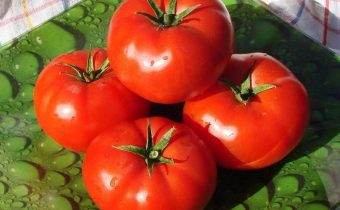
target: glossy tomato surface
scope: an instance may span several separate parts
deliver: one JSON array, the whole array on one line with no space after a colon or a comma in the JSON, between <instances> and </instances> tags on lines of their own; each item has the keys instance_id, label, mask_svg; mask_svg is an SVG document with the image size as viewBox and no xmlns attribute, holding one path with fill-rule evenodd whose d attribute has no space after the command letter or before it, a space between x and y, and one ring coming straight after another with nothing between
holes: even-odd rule
<instances>
[{"instance_id":1,"label":"glossy tomato surface","mask_svg":"<svg viewBox=\"0 0 340 210\"><path fill-rule=\"evenodd\" d=\"M309 121L309 103L307 93L304 87L290 71L281 63L268 55L260 53L255 53L251 54L236 54L232 56L230 65L224 77L239 85L243 80L248 72L249 68L256 62L250 77L253 88L265 84L274 84L276 87L264 91L254 96L245 104L240 102L236 99L232 90L224 82L219 82L206 91L203 95L187 102L184 107L184 122L192 127L209 145L219 165L227 168L238 169L254 169L266 167L280 160L288 154L299 142L303 136Z\"/></svg>"},{"instance_id":2,"label":"glossy tomato surface","mask_svg":"<svg viewBox=\"0 0 340 210\"><path fill-rule=\"evenodd\" d=\"M136 13L143 12L154 16L154 13L146 0L128 0L123 2L112 17L108 34L108 54L111 63L122 83L137 94L153 102L168 104L181 102L202 92L214 83L222 73L231 55L233 47L233 29L228 11L220 0L177 0L176 14L196 5L200 5L197 9L183 19L178 25L167 27L160 27L154 24L144 16ZM156 4L164 11L168 10L169 0L162 1L156 0Z\"/></svg>"},{"instance_id":3,"label":"glossy tomato surface","mask_svg":"<svg viewBox=\"0 0 340 210\"><path fill-rule=\"evenodd\" d=\"M195 210L202 209L206 206L214 191L216 183L216 163L202 140L197 137L186 125L177 123L161 117L152 117L150 121L154 142L157 143L163 135L174 126L175 130L168 145L163 152L164 157L174 160L174 164L163 164L159 163L155 164L151 175L149 176L145 160L141 156L115 148L116 146L133 145L145 148L147 136L147 118L143 118L133 122L126 122L115 126L99 135L90 145L86 154L83 165L83 176L86 188L90 196L100 209L107 210L125 210L129 209L142 210L172 210L176 209L185 210Z\"/></svg>"},{"instance_id":4,"label":"glossy tomato surface","mask_svg":"<svg viewBox=\"0 0 340 210\"><path fill-rule=\"evenodd\" d=\"M109 67L105 73L98 79L88 83L80 81L72 76L77 73L69 66L65 66L65 64L72 64L84 72L87 66L88 51L76 51L59 56L51 61L42 71L37 80L34 93L34 106L38 121L43 130L57 142L68 149L75 151L81 152L85 151L89 143L99 132L116 123L126 120L132 120L147 115L149 111L149 102L136 95L123 86L116 77L114 71ZM106 51L102 49L95 49L92 51L95 70L99 68L107 57Z\"/></svg>"}]
</instances>

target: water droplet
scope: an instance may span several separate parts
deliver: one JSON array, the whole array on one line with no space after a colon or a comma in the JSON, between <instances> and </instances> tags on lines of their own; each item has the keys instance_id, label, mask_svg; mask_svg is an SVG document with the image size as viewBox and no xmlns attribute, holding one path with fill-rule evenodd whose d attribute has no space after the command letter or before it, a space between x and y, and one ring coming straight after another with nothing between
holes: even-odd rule
<instances>
[{"instance_id":1,"label":"water droplet","mask_svg":"<svg viewBox=\"0 0 340 210\"><path fill-rule=\"evenodd\" d=\"M78 176L74 178L71 185L72 189L73 189L78 192L86 193L87 192L84 184L82 176Z\"/></svg>"},{"instance_id":2,"label":"water droplet","mask_svg":"<svg viewBox=\"0 0 340 210\"><path fill-rule=\"evenodd\" d=\"M49 155L54 154L62 150L64 148L61 146L49 137L50 136L44 135L43 137L37 140L37 144L38 152L42 153L44 155Z\"/></svg>"},{"instance_id":3,"label":"water droplet","mask_svg":"<svg viewBox=\"0 0 340 210\"><path fill-rule=\"evenodd\" d=\"M16 161L10 165L9 170L8 172L11 178L22 181L36 181L40 179L43 173L43 172L42 168L35 164L31 162L25 161Z\"/></svg>"},{"instance_id":4,"label":"water droplet","mask_svg":"<svg viewBox=\"0 0 340 210\"><path fill-rule=\"evenodd\" d=\"M30 200L34 202L40 200L42 196L39 194L32 194L32 196L30 196Z\"/></svg>"},{"instance_id":5,"label":"water droplet","mask_svg":"<svg viewBox=\"0 0 340 210\"><path fill-rule=\"evenodd\" d=\"M299 191L300 191L304 184L304 180L303 176L294 174L292 175L287 175L279 177L275 180L274 179L274 183L276 187L276 191L278 195L288 195L296 193Z\"/></svg>"},{"instance_id":6,"label":"water droplet","mask_svg":"<svg viewBox=\"0 0 340 210\"><path fill-rule=\"evenodd\" d=\"M107 9L107 5L103 4L105 3L98 2L96 3L95 3L93 12L95 13L93 14L100 14L105 13Z\"/></svg>"},{"instance_id":7,"label":"water droplet","mask_svg":"<svg viewBox=\"0 0 340 210\"><path fill-rule=\"evenodd\" d=\"M245 203L248 204L251 209L262 209L269 204L269 192L268 187L259 181L253 182L249 189L247 189L247 192L255 192L252 196L247 199Z\"/></svg>"},{"instance_id":8,"label":"water droplet","mask_svg":"<svg viewBox=\"0 0 340 210\"><path fill-rule=\"evenodd\" d=\"M303 202L303 198L302 198L298 196L297 196L293 198L292 199L292 203L297 204L301 204Z\"/></svg>"},{"instance_id":9,"label":"water droplet","mask_svg":"<svg viewBox=\"0 0 340 210\"><path fill-rule=\"evenodd\" d=\"M21 81L25 81L25 80L29 79L38 74L40 65L38 56L32 53L28 52L24 52L16 56L13 61L14 68L13 73L14 73L16 78Z\"/></svg>"},{"instance_id":10,"label":"water droplet","mask_svg":"<svg viewBox=\"0 0 340 210\"><path fill-rule=\"evenodd\" d=\"M320 147L320 148L316 150L313 154L314 156L318 158L323 159L327 158L329 153L328 149L324 147Z\"/></svg>"},{"instance_id":11,"label":"water droplet","mask_svg":"<svg viewBox=\"0 0 340 210\"><path fill-rule=\"evenodd\" d=\"M5 130L13 128L18 124L18 120L16 118L9 116L2 116L0 119L0 127L4 128Z\"/></svg>"},{"instance_id":12,"label":"water droplet","mask_svg":"<svg viewBox=\"0 0 340 210\"><path fill-rule=\"evenodd\" d=\"M84 18L84 21L88 23L92 21L94 19L92 17L88 16Z\"/></svg>"},{"instance_id":13,"label":"water droplet","mask_svg":"<svg viewBox=\"0 0 340 210\"><path fill-rule=\"evenodd\" d=\"M33 99L34 86L30 84L27 84L20 86L20 90L18 96L21 100L28 101L32 101Z\"/></svg>"},{"instance_id":14,"label":"water droplet","mask_svg":"<svg viewBox=\"0 0 340 210\"><path fill-rule=\"evenodd\" d=\"M26 203L21 201L16 201L12 203L12 206L15 208L22 208L26 206Z\"/></svg>"},{"instance_id":15,"label":"water droplet","mask_svg":"<svg viewBox=\"0 0 340 210\"><path fill-rule=\"evenodd\" d=\"M315 191L308 191L304 193L303 198L306 200L312 200L314 197L315 199L316 193Z\"/></svg>"},{"instance_id":16,"label":"water droplet","mask_svg":"<svg viewBox=\"0 0 340 210\"><path fill-rule=\"evenodd\" d=\"M301 210L329 210L329 207L322 203L313 202L311 203L306 204L301 207Z\"/></svg>"},{"instance_id":17,"label":"water droplet","mask_svg":"<svg viewBox=\"0 0 340 210\"><path fill-rule=\"evenodd\" d=\"M81 207L82 206L91 206L92 204L92 203L91 199L87 198L86 198L84 199L80 202Z\"/></svg>"},{"instance_id":18,"label":"water droplet","mask_svg":"<svg viewBox=\"0 0 340 210\"><path fill-rule=\"evenodd\" d=\"M93 23L98 24L101 22L101 19L97 17L95 19L94 17Z\"/></svg>"},{"instance_id":19,"label":"water droplet","mask_svg":"<svg viewBox=\"0 0 340 210\"><path fill-rule=\"evenodd\" d=\"M150 66L153 66L155 62L153 59L150 63Z\"/></svg>"},{"instance_id":20,"label":"water droplet","mask_svg":"<svg viewBox=\"0 0 340 210\"><path fill-rule=\"evenodd\" d=\"M72 204L66 197L60 196L50 196L48 200L48 209L54 210L52 209L59 210L73 210Z\"/></svg>"},{"instance_id":21,"label":"water droplet","mask_svg":"<svg viewBox=\"0 0 340 210\"><path fill-rule=\"evenodd\" d=\"M51 162L54 168L57 169L64 169L69 167L76 163L79 159L79 155L75 153L71 152L68 152L62 155L57 156L51 160Z\"/></svg>"},{"instance_id":22,"label":"water droplet","mask_svg":"<svg viewBox=\"0 0 340 210\"><path fill-rule=\"evenodd\" d=\"M47 23L32 31L30 35L32 36L32 41L39 45L36 45L36 49L39 54L43 55L48 58L53 58L61 54L72 51L77 50L75 49L83 47L79 45L82 37L76 37L76 36L55 23L51 22L47 22Z\"/></svg>"},{"instance_id":23,"label":"water droplet","mask_svg":"<svg viewBox=\"0 0 340 210\"><path fill-rule=\"evenodd\" d=\"M13 137L9 138L4 141L5 143L6 149L9 149L7 150L15 152L23 150L30 144L30 139L26 137L22 137L18 136L19 137Z\"/></svg>"},{"instance_id":24,"label":"water droplet","mask_svg":"<svg viewBox=\"0 0 340 210\"><path fill-rule=\"evenodd\" d=\"M98 26L94 24L90 24L89 27L92 29L97 29L98 27Z\"/></svg>"},{"instance_id":25,"label":"water droplet","mask_svg":"<svg viewBox=\"0 0 340 210\"><path fill-rule=\"evenodd\" d=\"M70 178L66 175L56 171L48 171L45 176L45 178L47 185L55 187L57 187L65 185Z\"/></svg>"},{"instance_id":26,"label":"water droplet","mask_svg":"<svg viewBox=\"0 0 340 210\"><path fill-rule=\"evenodd\" d=\"M29 108L28 107L24 113L25 115L26 116L30 119L35 119L36 117L35 110L33 105L32 104Z\"/></svg>"},{"instance_id":27,"label":"water droplet","mask_svg":"<svg viewBox=\"0 0 340 210\"><path fill-rule=\"evenodd\" d=\"M295 210L295 208L291 206L285 206L283 210Z\"/></svg>"},{"instance_id":28,"label":"water droplet","mask_svg":"<svg viewBox=\"0 0 340 210\"><path fill-rule=\"evenodd\" d=\"M92 6L93 4L94 3L90 0L86 0L84 3L86 4L84 5Z\"/></svg>"},{"instance_id":29,"label":"water droplet","mask_svg":"<svg viewBox=\"0 0 340 210\"><path fill-rule=\"evenodd\" d=\"M86 9L82 6L77 6L67 11L66 16L69 20L76 21L80 20L82 18L86 15Z\"/></svg>"},{"instance_id":30,"label":"water droplet","mask_svg":"<svg viewBox=\"0 0 340 210\"><path fill-rule=\"evenodd\" d=\"M69 171L68 171L70 175L75 176L80 174L81 173L81 169L77 167L72 167L72 169L71 167Z\"/></svg>"},{"instance_id":31,"label":"water droplet","mask_svg":"<svg viewBox=\"0 0 340 210\"><path fill-rule=\"evenodd\" d=\"M103 39L99 38L99 40L98 38L96 42L98 43L96 44L102 44L103 43Z\"/></svg>"},{"instance_id":32,"label":"water droplet","mask_svg":"<svg viewBox=\"0 0 340 210\"><path fill-rule=\"evenodd\" d=\"M0 195L3 194L7 193L8 189L8 185L5 183L1 181L0 182Z\"/></svg>"},{"instance_id":33,"label":"water droplet","mask_svg":"<svg viewBox=\"0 0 340 210\"><path fill-rule=\"evenodd\" d=\"M30 194L32 190L30 189L32 188L27 185L23 184L22 185L18 185L13 187L14 188L10 188L12 189L12 193L17 196L20 197L26 196Z\"/></svg>"},{"instance_id":34,"label":"water droplet","mask_svg":"<svg viewBox=\"0 0 340 210\"><path fill-rule=\"evenodd\" d=\"M0 71L0 101L5 101L13 98L15 94L16 82L8 73Z\"/></svg>"},{"instance_id":35,"label":"water droplet","mask_svg":"<svg viewBox=\"0 0 340 210\"><path fill-rule=\"evenodd\" d=\"M76 202L80 202L81 201L81 197L77 195L76 194L73 198Z\"/></svg>"},{"instance_id":36,"label":"water droplet","mask_svg":"<svg viewBox=\"0 0 340 210\"><path fill-rule=\"evenodd\" d=\"M37 123L34 123L30 124L27 128L31 133L33 133L41 131L40 125Z\"/></svg>"}]
</instances>

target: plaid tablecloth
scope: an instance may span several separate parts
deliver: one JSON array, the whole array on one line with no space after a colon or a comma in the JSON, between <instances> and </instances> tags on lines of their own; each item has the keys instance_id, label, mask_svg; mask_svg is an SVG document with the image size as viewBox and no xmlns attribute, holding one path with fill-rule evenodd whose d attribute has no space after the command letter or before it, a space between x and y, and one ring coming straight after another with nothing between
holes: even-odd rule
<instances>
[{"instance_id":1,"label":"plaid tablecloth","mask_svg":"<svg viewBox=\"0 0 340 210\"><path fill-rule=\"evenodd\" d=\"M312 38L323 45L324 45L340 55L340 0L258 0L273 12L284 20L292 25L296 28Z\"/></svg>"},{"instance_id":2,"label":"plaid tablecloth","mask_svg":"<svg viewBox=\"0 0 340 210\"><path fill-rule=\"evenodd\" d=\"M0 0L0 46L5 44L9 42L15 38L32 29L35 27L40 25L48 20L64 11L81 0Z\"/></svg>"},{"instance_id":3,"label":"plaid tablecloth","mask_svg":"<svg viewBox=\"0 0 340 210\"><path fill-rule=\"evenodd\" d=\"M340 55L340 0L257 0L259 1L280 17L304 33L332 50ZM39 25L72 6L82 0L0 0L0 46L8 42L26 32Z\"/></svg>"}]
</instances>

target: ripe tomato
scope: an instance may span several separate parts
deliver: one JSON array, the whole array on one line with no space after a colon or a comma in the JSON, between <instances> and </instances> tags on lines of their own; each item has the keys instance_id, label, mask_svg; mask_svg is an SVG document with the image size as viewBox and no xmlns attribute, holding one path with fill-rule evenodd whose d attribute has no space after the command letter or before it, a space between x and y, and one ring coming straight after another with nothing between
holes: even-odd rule
<instances>
[{"instance_id":1,"label":"ripe tomato","mask_svg":"<svg viewBox=\"0 0 340 210\"><path fill-rule=\"evenodd\" d=\"M240 85L249 71L248 69L253 65L248 82L243 84L245 91L238 101L232 90L225 83L219 82L210 88L201 96L186 102L184 106L184 122L192 127L201 137L207 141L219 165L227 168L238 169L256 169L268 166L280 160L288 154L299 142L303 136L309 120L309 103L307 93L304 87L298 80L285 66L275 59L265 54L259 53L252 53L254 54L233 55L229 66L224 77L236 84ZM270 85L261 92L254 94L264 85Z\"/></svg>"},{"instance_id":2,"label":"ripe tomato","mask_svg":"<svg viewBox=\"0 0 340 210\"><path fill-rule=\"evenodd\" d=\"M101 210L122 210L133 209L138 210L142 209L153 210L193 210L202 209L206 206L214 191L216 183L216 163L202 140L195 135L190 128L183 124L179 124L162 117L154 117L149 119L144 118L131 122L125 122L115 126L99 135L89 146L83 164L83 175L85 186L89 194ZM128 152L128 147L138 153Z\"/></svg>"},{"instance_id":3,"label":"ripe tomato","mask_svg":"<svg viewBox=\"0 0 340 210\"><path fill-rule=\"evenodd\" d=\"M133 93L123 86L116 77L113 71L105 60L107 57L106 51L102 49L93 49L90 57L88 51L77 51L59 56L50 62L42 71L37 80L34 93L34 105L38 121L45 132L61 145L68 149L80 152L85 151L89 143L99 132L116 123L126 120L132 120L147 115L149 111L149 103ZM100 67L103 71L99 75ZM93 73L86 73L87 70ZM93 68L90 70L93 62Z\"/></svg>"},{"instance_id":4,"label":"ripe tomato","mask_svg":"<svg viewBox=\"0 0 340 210\"><path fill-rule=\"evenodd\" d=\"M124 85L139 95L153 102L168 104L182 102L187 99L201 93L215 82L222 73L231 55L233 47L233 29L228 11L220 0L180 0L175 5L172 0L170 4L175 6L168 6L170 1L155 0L155 5L160 5L158 12L153 11L148 2L153 1L139 0L126 0L121 5L111 19L108 35L108 55L112 66L115 70L118 77ZM155 18L147 17L155 14ZM182 17L185 12L186 16Z\"/></svg>"}]
</instances>

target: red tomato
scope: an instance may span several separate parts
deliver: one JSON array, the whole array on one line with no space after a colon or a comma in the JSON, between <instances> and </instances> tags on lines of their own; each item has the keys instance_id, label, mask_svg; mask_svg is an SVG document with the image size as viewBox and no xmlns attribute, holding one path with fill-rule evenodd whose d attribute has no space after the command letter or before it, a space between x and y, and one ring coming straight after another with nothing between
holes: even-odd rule
<instances>
[{"instance_id":1,"label":"red tomato","mask_svg":"<svg viewBox=\"0 0 340 210\"><path fill-rule=\"evenodd\" d=\"M85 151L89 143L99 132L116 123L126 120L132 120L147 115L149 111L149 103L133 93L123 86L118 80L110 67L106 65L106 70L101 76L97 73L107 57L106 51L102 49L92 49L94 70L92 74L98 77L89 82L82 81L73 67L78 68L79 74L83 74L89 81L91 76L84 73L87 68L89 53L85 51L77 51L59 56L50 62L42 71L36 83L34 94L34 105L38 121L45 132L61 145L70 150L81 152Z\"/></svg>"},{"instance_id":2,"label":"red tomato","mask_svg":"<svg viewBox=\"0 0 340 210\"><path fill-rule=\"evenodd\" d=\"M148 18L138 13L139 12L155 15L147 0L126 0L121 5L111 19L108 36L108 54L112 67L116 70L117 76L124 85L139 95L151 101L166 104L178 103L201 93L214 83L222 73L231 56L233 45L233 29L228 11L220 0L179 0L175 10L177 15L187 9L196 8L193 12L186 16L178 23L168 26L164 23L152 23ZM169 10L169 0L155 0L156 5L160 5L162 12ZM165 14L158 19L162 22L164 17L170 14Z\"/></svg>"},{"instance_id":3,"label":"red tomato","mask_svg":"<svg viewBox=\"0 0 340 210\"><path fill-rule=\"evenodd\" d=\"M195 210L202 209L206 206L214 191L216 183L216 165L209 151L202 140L197 137L186 125L177 123L161 117L154 117L149 119L151 127L151 135L148 135L147 122L146 118L140 119L133 122L126 122L115 126L99 135L90 145L87 151L83 164L83 176L85 185L89 194L101 210L128 210L132 209L139 210L143 209L148 210ZM138 146L148 158L152 152L145 152L148 136L151 137L154 144L153 151L158 151L161 157L174 161L170 164L160 163L154 160L153 171L149 173L145 157L116 148L119 146L131 145ZM169 141L164 150L158 150L154 147L163 140L161 140L173 128L172 135L168 135Z\"/></svg>"},{"instance_id":4,"label":"red tomato","mask_svg":"<svg viewBox=\"0 0 340 210\"><path fill-rule=\"evenodd\" d=\"M252 53L254 54L233 55L229 67L231 69L226 71L225 77L237 85L241 84L248 72L250 67L254 64L253 69L250 75L250 95L249 100L243 103L237 100L234 93L225 83L219 82L206 91L203 95L186 102L184 108L184 122L192 127L201 137L207 141L219 165L227 168L236 169L256 169L268 166L284 158L299 142L303 136L309 121L309 103L307 93L304 87L298 80L285 66L275 59L265 54L259 53ZM271 84L276 86L259 93L257 95L251 94L252 91L264 84ZM247 98L247 94L242 97Z\"/></svg>"}]
</instances>

